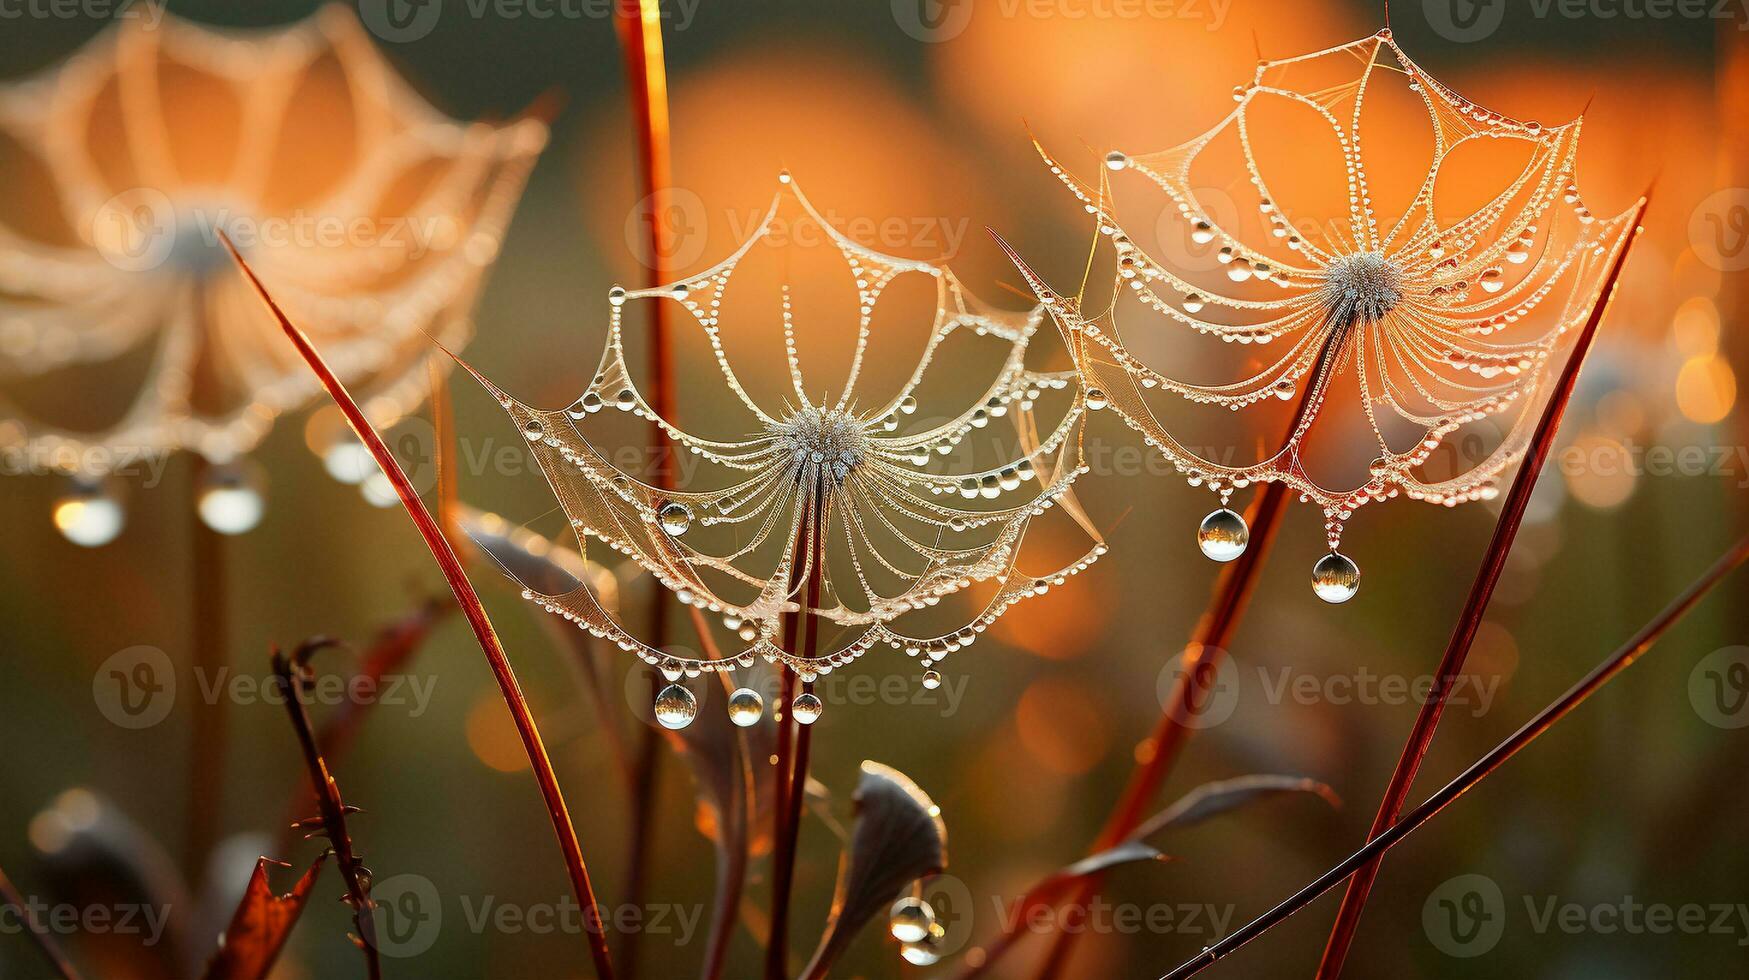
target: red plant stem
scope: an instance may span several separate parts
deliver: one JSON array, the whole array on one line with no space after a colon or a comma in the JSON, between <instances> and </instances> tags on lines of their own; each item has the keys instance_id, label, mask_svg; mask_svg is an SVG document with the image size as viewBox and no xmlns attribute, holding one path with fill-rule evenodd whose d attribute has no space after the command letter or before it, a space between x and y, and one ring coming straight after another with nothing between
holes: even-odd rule
<instances>
[{"instance_id":1,"label":"red plant stem","mask_svg":"<svg viewBox=\"0 0 1749 980\"><path fill-rule=\"evenodd\" d=\"M224 536L207 525L198 515L198 497L212 465L196 453L192 469L191 520L192 545L191 664L195 691L200 690L226 666L229 616ZM226 763L226 700L195 698L192 714L185 867L189 881L200 881L217 835L223 806L224 771Z\"/></svg>"},{"instance_id":2,"label":"red plant stem","mask_svg":"<svg viewBox=\"0 0 1749 980\"><path fill-rule=\"evenodd\" d=\"M613 16L623 51L636 138L640 193L647 210L644 230L646 288L663 284L669 279L668 258L674 253L665 219L668 188L672 183L665 65L658 0L615 0ZM658 779L661 735L653 725L642 727L634 765L634 794L628 861L627 901L634 907L641 907L649 860L651 816ZM645 304L650 314L650 404L659 419L674 419L673 359L666 301ZM651 480L657 486L670 486L672 449L662 424L652 419L650 430L651 448L657 452ZM670 603L667 591L658 589L650 604L647 640L656 649L667 646ZM620 945L621 967L628 977L635 974L638 932L632 931ZM652 676L652 696L663 682Z\"/></svg>"},{"instance_id":3,"label":"red plant stem","mask_svg":"<svg viewBox=\"0 0 1749 980\"><path fill-rule=\"evenodd\" d=\"M1194 975L1268 931L1382 855L1487 777L1635 662L1725 577L1749 559L1749 537L1744 537L1731 548L1656 617L1570 689L1420 805L1374 837L1352 855L1272 909L1164 976L1161 980L1183 980Z\"/></svg>"},{"instance_id":4,"label":"red plant stem","mask_svg":"<svg viewBox=\"0 0 1749 980\"><path fill-rule=\"evenodd\" d=\"M220 239L293 344L311 368L395 488L407 513L426 543L470 625L494 675L522 741L548 811L576 897L584 911L587 936L596 973L603 980L611 980L614 973L586 863L559 784L529 705L476 590L471 585L454 550L406 475L362 410L300 329L290 321L226 237Z\"/></svg>"},{"instance_id":5,"label":"red plant stem","mask_svg":"<svg viewBox=\"0 0 1749 980\"><path fill-rule=\"evenodd\" d=\"M788 919L800 825L808 775L812 724L801 724L794 719L793 702L796 673L786 669L779 735L780 745L777 783L780 788L775 815L771 924L767 948L766 980L781 980L788 975ZM805 603L793 621L796 631L790 634L790 652L811 660L816 654L820 624L812 611L819 606L823 579L825 515L825 487L820 483L804 506L802 517L808 550ZM812 681L801 684L804 693L812 693Z\"/></svg>"},{"instance_id":6,"label":"red plant stem","mask_svg":"<svg viewBox=\"0 0 1749 980\"><path fill-rule=\"evenodd\" d=\"M1646 205L1643 198L1634 214L1634 226L1614 257L1597 299L1554 386L1505 501L1483 561L1439 665L1430 695L1422 704L1400 758L1391 775L1369 836L1377 836L1397 821L1438 726L1446 701L1458 680L1508 556L1599 325L1607 309ZM1332 980L1340 974L1382 860L1376 859L1360 867L1343 898L1316 976L1321 980Z\"/></svg>"},{"instance_id":7,"label":"red plant stem","mask_svg":"<svg viewBox=\"0 0 1749 980\"><path fill-rule=\"evenodd\" d=\"M1196 728L1190 722L1195 719L1246 608L1286 512L1289 489L1282 481L1266 483L1246 515L1250 536L1245 553L1223 567L1212 596L1183 652L1183 663L1156 728L1149 739L1146 759L1138 763L1123 793L1089 851L1096 854L1126 839L1146 817L1150 806ZM1284 442L1285 448L1310 420L1332 368L1352 332L1338 327L1326 340L1310 381L1296 406ZM1058 932L1039 972L1041 978L1053 977L1063 969L1079 932ZM1071 904L1083 904L1104 879L1097 873L1084 879L1072 892ZM988 952L983 966L961 976L976 976L1007 951L1015 938L1008 934Z\"/></svg>"},{"instance_id":8,"label":"red plant stem","mask_svg":"<svg viewBox=\"0 0 1749 980\"><path fill-rule=\"evenodd\" d=\"M380 980L381 971L373 903L369 895L368 873L354 849L346 823L347 812L357 810L346 805L323 757L305 707L308 662L315 653L334 644L331 640L318 639L305 642L289 657L276 648L272 651L271 660L276 686L282 695L307 768L319 813L314 822L328 840L347 891L344 901L352 908L357 935L357 944L365 958L369 980ZM299 829L310 827L312 820L299 820Z\"/></svg>"},{"instance_id":9,"label":"red plant stem","mask_svg":"<svg viewBox=\"0 0 1749 980\"><path fill-rule=\"evenodd\" d=\"M26 901L3 870L0 870L0 903L12 907L24 929L32 938L39 949L50 962L63 980L80 980L80 975L46 927L37 922Z\"/></svg>"}]
</instances>

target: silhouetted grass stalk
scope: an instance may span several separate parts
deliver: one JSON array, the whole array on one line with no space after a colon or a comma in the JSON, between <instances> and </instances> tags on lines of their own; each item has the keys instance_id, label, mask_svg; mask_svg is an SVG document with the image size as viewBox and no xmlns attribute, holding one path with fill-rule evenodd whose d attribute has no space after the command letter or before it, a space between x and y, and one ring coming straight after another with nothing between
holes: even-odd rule
<instances>
[{"instance_id":1,"label":"silhouetted grass stalk","mask_svg":"<svg viewBox=\"0 0 1749 980\"><path fill-rule=\"evenodd\" d=\"M666 283L669 277L668 258L673 252L666 225L667 193L672 181L665 65L661 28L661 13L658 0L615 0L614 20L623 51L637 146L639 189L649 217L644 231L646 288ZM634 792L628 864L627 903L641 908L648 869L652 815L660 757L661 733L653 726L642 726L634 764ZM666 302L649 303L650 331L651 406L658 419L675 419L672 352ZM670 598L665 590L657 587L650 604L647 640L655 648L667 645ZM670 483L670 444L661 423L653 418L650 428L651 447L656 453L652 482L659 487ZM633 931L620 943L621 969L628 976L635 975L638 932ZM663 683L659 676L652 674L652 702Z\"/></svg>"},{"instance_id":2,"label":"silhouetted grass stalk","mask_svg":"<svg viewBox=\"0 0 1749 980\"><path fill-rule=\"evenodd\" d=\"M228 240L220 238L268 309L334 400L396 490L406 512L425 541L464 613L499 685L538 782L576 896L585 915L585 931L597 975L605 980L614 976L599 911L582 851L557 779L534 718L499 639L477 593L465 575L455 551L377 431L301 330L290 321Z\"/></svg>"},{"instance_id":3,"label":"silhouetted grass stalk","mask_svg":"<svg viewBox=\"0 0 1749 980\"><path fill-rule=\"evenodd\" d=\"M1585 360L1607 308L1646 207L1643 197L1634 216L1634 226L1611 259L1611 266L1592 309L1558 377L1503 506L1486 553L1436 673L1430 695L1423 702L1401 756L1392 773L1369 836L1378 836L1397 822L1421 764L1431 744L1449 694L1462 673L1468 655L1506 561ZM1319 980L1330 980L1340 975L1381 861L1377 858L1360 867L1344 896L1317 973Z\"/></svg>"},{"instance_id":4,"label":"silhouetted grass stalk","mask_svg":"<svg viewBox=\"0 0 1749 980\"><path fill-rule=\"evenodd\" d=\"M1251 534L1245 552L1222 568L1213 593L1183 652L1183 661L1147 749L1089 852L1098 853L1128 838L1147 816L1149 809L1196 727L1190 723L1197 717L1246 608L1286 512L1289 488L1280 481L1265 483L1245 516ZM1333 330L1294 412L1284 438L1285 446L1306 423L1332 365L1351 335L1347 329ZM1040 980L1054 976L1064 968L1079 932L1058 932L1039 972ZM1070 894L1070 904L1084 904L1103 882L1103 875L1090 875ZM963 975L976 976L1006 953L1018 935L1008 933L988 952L984 965Z\"/></svg>"},{"instance_id":5,"label":"silhouetted grass stalk","mask_svg":"<svg viewBox=\"0 0 1749 980\"><path fill-rule=\"evenodd\" d=\"M796 722L793 705L798 678L787 666L784 670L776 780L779 789L774 810L774 839L771 914L765 973L767 980L782 980L787 976L788 920L801 816L808 777L812 725ZM790 620L786 638L790 653L811 660L817 653L819 621L811 611L819 606L823 578L826 498L823 484L817 486L807 501L800 521L807 548L807 579L801 610ZM803 692L812 693L812 682L800 683Z\"/></svg>"},{"instance_id":6,"label":"silhouetted grass stalk","mask_svg":"<svg viewBox=\"0 0 1749 980\"><path fill-rule=\"evenodd\" d=\"M45 925L37 921L24 897L20 894L4 871L0 869L0 903L11 907L24 931L29 933L36 945L63 980L80 980L80 976Z\"/></svg>"},{"instance_id":7,"label":"silhouetted grass stalk","mask_svg":"<svg viewBox=\"0 0 1749 980\"><path fill-rule=\"evenodd\" d=\"M369 889L369 873L354 850L345 816L358 809L345 804L320 749L304 705L310 658L324 648L334 645L334 640L318 639L304 642L289 657L277 648L272 651L271 662L275 683L283 699L305 761L319 816L298 821L297 827L326 837L347 890L343 900L353 911L357 945L365 957L368 980L380 980L381 972L373 905Z\"/></svg>"},{"instance_id":8,"label":"silhouetted grass stalk","mask_svg":"<svg viewBox=\"0 0 1749 980\"><path fill-rule=\"evenodd\" d=\"M1375 865L1384 853L1475 786L1639 659L1729 573L1749 560L1749 537L1742 538L1639 632L1562 695L1419 806L1376 835L1352 855L1281 903L1164 976L1161 980L1183 980L1194 975L1268 931L1364 867Z\"/></svg>"}]
</instances>

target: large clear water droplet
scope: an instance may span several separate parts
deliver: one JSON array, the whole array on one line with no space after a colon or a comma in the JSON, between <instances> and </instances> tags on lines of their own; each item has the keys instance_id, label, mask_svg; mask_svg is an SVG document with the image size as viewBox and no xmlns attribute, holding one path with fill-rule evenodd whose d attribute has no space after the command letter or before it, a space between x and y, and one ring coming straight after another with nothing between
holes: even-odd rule
<instances>
[{"instance_id":1,"label":"large clear water droplet","mask_svg":"<svg viewBox=\"0 0 1749 980\"><path fill-rule=\"evenodd\" d=\"M654 715L659 724L670 730L678 730L687 727L697 715L697 703L695 697L690 690L680 684L669 684L659 692L654 705Z\"/></svg>"},{"instance_id":2,"label":"large clear water droplet","mask_svg":"<svg viewBox=\"0 0 1749 980\"><path fill-rule=\"evenodd\" d=\"M922 677L922 684L924 688L931 690L939 688L942 682L942 676L938 671L932 670L926 670Z\"/></svg>"},{"instance_id":3,"label":"large clear water droplet","mask_svg":"<svg viewBox=\"0 0 1749 980\"><path fill-rule=\"evenodd\" d=\"M1109 399L1104 391L1100 389L1095 388L1086 390L1086 405L1091 410L1097 411L1105 409L1109 404Z\"/></svg>"},{"instance_id":4,"label":"large clear water droplet","mask_svg":"<svg viewBox=\"0 0 1749 980\"><path fill-rule=\"evenodd\" d=\"M740 688L731 694L728 703L728 712L730 720L738 727L746 728L757 724L763 716L764 705L762 697L754 690L747 688Z\"/></svg>"},{"instance_id":5,"label":"large clear water droplet","mask_svg":"<svg viewBox=\"0 0 1749 980\"><path fill-rule=\"evenodd\" d=\"M1219 562L1230 562L1243 554L1247 547L1249 538L1248 526L1240 514L1228 508L1221 508L1207 515L1200 524L1197 534L1199 548L1206 557Z\"/></svg>"},{"instance_id":6,"label":"large clear water droplet","mask_svg":"<svg viewBox=\"0 0 1749 980\"><path fill-rule=\"evenodd\" d=\"M1312 578L1314 591L1320 599L1332 603L1342 603L1352 598L1357 593L1360 580L1360 570L1352 560L1340 553L1332 552L1319 560L1314 566Z\"/></svg>"},{"instance_id":7,"label":"large clear water droplet","mask_svg":"<svg viewBox=\"0 0 1749 980\"><path fill-rule=\"evenodd\" d=\"M265 509L264 481L257 467L245 461L209 468L203 477L197 500L197 510L202 521L211 529L223 534L236 535L248 532L259 524Z\"/></svg>"},{"instance_id":8,"label":"large clear water droplet","mask_svg":"<svg viewBox=\"0 0 1749 980\"><path fill-rule=\"evenodd\" d=\"M692 516L690 511L683 503L671 502L662 506L658 512L659 523L663 530L670 535L681 535L689 529Z\"/></svg>"},{"instance_id":9,"label":"large clear water droplet","mask_svg":"<svg viewBox=\"0 0 1749 980\"><path fill-rule=\"evenodd\" d=\"M100 481L76 480L71 490L56 501L52 512L53 522L62 535L71 542L84 547L95 548L109 543L117 537L125 524L125 513L118 498L113 491Z\"/></svg>"},{"instance_id":10,"label":"large clear water droplet","mask_svg":"<svg viewBox=\"0 0 1749 980\"><path fill-rule=\"evenodd\" d=\"M817 721L822 714L823 706L819 698L812 693L804 692L795 697L791 706L791 714L797 722L804 725L810 725Z\"/></svg>"},{"instance_id":11,"label":"large clear water droplet","mask_svg":"<svg viewBox=\"0 0 1749 980\"><path fill-rule=\"evenodd\" d=\"M894 938L903 943L917 943L926 940L936 919L933 909L926 901L916 897L904 897L895 902L891 908L889 918L889 931Z\"/></svg>"}]
</instances>

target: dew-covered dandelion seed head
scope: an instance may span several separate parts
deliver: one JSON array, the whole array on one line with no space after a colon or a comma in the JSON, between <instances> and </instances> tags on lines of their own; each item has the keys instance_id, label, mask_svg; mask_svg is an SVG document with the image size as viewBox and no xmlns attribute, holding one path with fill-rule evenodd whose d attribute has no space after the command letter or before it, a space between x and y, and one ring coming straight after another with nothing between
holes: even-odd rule
<instances>
[{"instance_id":1,"label":"dew-covered dandelion seed head","mask_svg":"<svg viewBox=\"0 0 1749 980\"><path fill-rule=\"evenodd\" d=\"M1502 473L1522 460L1566 337L1589 318L1634 228L1638 204L1612 217L1592 214L1576 184L1580 121L1551 125L1519 120L1469 101L1432 77L1405 54L1388 31L1319 52L1261 61L1224 118L1188 141L1155 153L1110 152L1086 183L1039 147L1047 166L1079 199L1115 252L1118 302L1085 310L1023 267L1022 273L1070 341L1082 385L1145 437L1189 484L1215 492L1220 503L1197 537L1205 553L1224 562L1243 553L1243 522L1227 506L1234 492L1273 482L1323 509L1330 555L1336 555L1346 521L1364 504L1402 496L1447 506L1496 496ZM1253 434L1255 463L1193 448L1195 406L1242 412L1279 401L1296 405L1291 423ZM1205 250L1168 264L1141 248L1113 206L1112 183L1149 181L1169 199L1159 232ZM1189 347L1204 337L1249 348L1222 377L1186 379L1175 366L1215 360L1173 349L1173 366L1157 368L1139 353L1167 348L1148 328L1175 331L1171 342ZM1484 451L1436 454L1454 433L1474 427ZM1407 202L1388 214L1374 202L1387 196ZM1220 264L1197 269L1196 254L1208 254ZM1299 200L1317 202L1311 213L1299 213Z\"/></svg>"},{"instance_id":2,"label":"dew-covered dandelion seed head","mask_svg":"<svg viewBox=\"0 0 1749 980\"><path fill-rule=\"evenodd\" d=\"M927 683L938 683L941 660L969 646L1013 604L1060 586L1103 554L1106 547L1071 495L1074 482L1088 471L1081 454L1081 430L1090 405L1071 370L1036 370L1026 363L1027 348L1044 321L1042 308L1008 312L977 301L943 266L874 252L834 230L785 174L764 219L733 254L711 268L671 285L609 292L607 351L585 390L563 411L531 409L482 378L522 432L583 546L592 538L647 570L680 600L717 619L729 637L720 654L688 657L650 646L628 630L583 588L559 597L525 589L525 596L662 670L672 680L688 672L732 670L764 659L797 671L805 680L853 662L875 647L890 646L915 658ZM809 386L797 353L799 329L786 286L782 292L783 361L757 367L791 380L780 405L747 390L728 357L721 297L753 246L796 247L774 230L798 221L813 222L849 268L859 302L841 313L856 328L846 380L828 396ZM715 379L737 405L700 421L733 428L736 415L747 419L742 433L712 438L655 411L626 359L627 312L650 302L678 305L677 329L697 329L706 337ZM921 355L894 391L876 389L863 370L871 341L881 341L873 320L883 292L901 276L933 285L935 298ZM676 485L657 485L614 463L598 419L626 416L655 422L689 465L675 466ZM1073 521L1090 540L1082 555L1044 570L1022 569L1021 557L1029 526L1054 511ZM936 353L953 334L1003 356L981 377ZM812 653L781 646L784 619L809 613L825 632ZM957 390L934 382L936 373L952 370ZM930 411L920 411L921 390L961 393L930 395ZM832 323L805 335L834 337Z\"/></svg>"}]
</instances>

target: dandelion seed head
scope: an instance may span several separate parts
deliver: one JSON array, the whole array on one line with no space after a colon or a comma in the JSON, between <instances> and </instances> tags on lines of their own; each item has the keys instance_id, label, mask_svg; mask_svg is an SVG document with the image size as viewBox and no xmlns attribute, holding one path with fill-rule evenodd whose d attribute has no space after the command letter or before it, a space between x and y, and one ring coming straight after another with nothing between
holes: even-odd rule
<instances>
[{"instance_id":1,"label":"dandelion seed head","mask_svg":"<svg viewBox=\"0 0 1749 980\"><path fill-rule=\"evenodd\" d=\"M848 411L808 405L771 427L772 434L798 467L819 466L835 486L841 483L868 458L870 439L867 425Z\"/></svg>"},{"instance_id":2,"label":"dandelion seed head","mask_svg":"<svg viewBox=\"0 0 1749 980\"><path fill-rule=\"evenodd\" d=\"M1322 300L1334 323L1340 325L1381 320L1403 300L1403 277L1401 267L1377 250L1334 257L1323 270Z\"/></svg>"}]
</instances>

